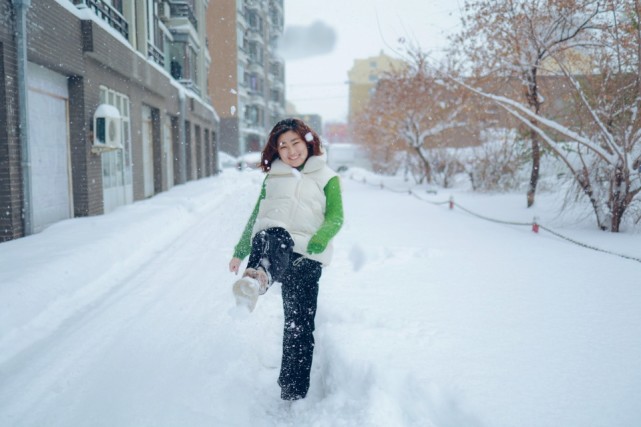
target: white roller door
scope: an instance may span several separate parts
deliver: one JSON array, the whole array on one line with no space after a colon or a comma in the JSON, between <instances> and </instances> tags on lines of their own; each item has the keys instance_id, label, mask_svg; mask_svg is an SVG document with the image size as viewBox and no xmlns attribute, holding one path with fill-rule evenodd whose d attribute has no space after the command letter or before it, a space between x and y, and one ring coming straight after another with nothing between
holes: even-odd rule
<instances>
[{"instance_id":1,"label":"white roller door","mask_svg":"<svg viewBox=\"0 0 641 427\"><path fill-rule=\"evenodd\" d=\"M33 225L34 232L38 232L53 223L73 216L70 157L68 130L68 90L66 77L35 64L29 63L28 70L28 106L29 140L31 163Z\"/></svg>"}]
</instances>

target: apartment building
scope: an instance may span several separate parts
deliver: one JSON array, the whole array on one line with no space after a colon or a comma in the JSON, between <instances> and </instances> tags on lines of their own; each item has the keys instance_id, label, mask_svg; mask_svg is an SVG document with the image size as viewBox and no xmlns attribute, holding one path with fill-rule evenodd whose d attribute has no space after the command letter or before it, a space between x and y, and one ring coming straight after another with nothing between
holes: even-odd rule
<instances>
[{"instance_id":1,"label":"apartment building","mask_svg":"<svg viewBox=\"0 0 641 427\"><path fill-rule=\"evenodd\" d=\"M261 149L272 126L285 115L285 105L284 62L276 53L277 38L282 35L284 27L284 17L283 0L223 0L212 2L208 10L207 24L209 37L209 50L213 65L210 75L209 90L210 97L216 110L220 116L220 144L221 150L236 156Z\"/></svg>"},{"instance_id":2,"label":"apartment building","mask_svg":"<svg viewBox=\"0 0 641 427\"><path fill-rule=\"evenodd\" d=\"M386 72L390 72L393 70L399 70L406 66L402 60L391 57L385 54L382 50L379 55L362 59L355 59L352 68L348 70L349 88L348 122L352 124L355 115L363 109L367 104L379 80L383 78Z\"/></svg>"},{"instance_id":3,"label":"apartment building","mask_svg":"<svg viewBox=\"0 0 641 427\"><path fill-rule=\"evenodd\" d=\"M0 91L0 241L10 240L41 231L50 224L69 218L103 214L128 203L150 197L175 185L216 173L219 117L208 99L207 75L212 62L207 47L206 12L211 0L0 0L0 73L3 77Z\"/></svg>"}]
</instances>

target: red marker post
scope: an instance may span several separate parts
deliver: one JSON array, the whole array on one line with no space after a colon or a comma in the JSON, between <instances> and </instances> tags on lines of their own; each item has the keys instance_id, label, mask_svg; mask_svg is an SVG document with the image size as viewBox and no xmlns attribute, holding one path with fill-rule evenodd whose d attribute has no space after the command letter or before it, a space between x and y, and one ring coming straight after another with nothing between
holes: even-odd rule
<instances>
[{"instance_id":1,"label":"red marker post","mask_svg":"<svg viewBox=\"0 0 641 427\"><path fill-rule=\"evenodd\" d=\"M532 227L532 231L535 233L538 233L539 231L538 217L537 219L536 215L533 219Z\"/></svg>"}]
</instances>

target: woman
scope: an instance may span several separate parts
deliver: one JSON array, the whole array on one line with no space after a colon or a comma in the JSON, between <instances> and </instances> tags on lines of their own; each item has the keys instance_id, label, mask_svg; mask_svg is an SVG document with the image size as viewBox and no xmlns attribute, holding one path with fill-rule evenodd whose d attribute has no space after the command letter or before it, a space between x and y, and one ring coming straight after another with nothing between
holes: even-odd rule
<instances>
[{"instance_id":1,"label":"woman","mask_svg":"<svg viewBox=\"0 0 641 427\"><path fill-rule=\"evenodd\" d=\"M319 136L301 120L292 118L279 121L271 131L261 156L261 168L266 174L259 198L229 264L230 271L237 274L242 260L249 255L249 261L241 279L236 282L233 287L237 303L247 305L250 311L254 308L259 294L264 294L274 281L281 282L284 313L283 355L278 383L281 388L281 398L285 400L297 400L305 397L308 391L314 346L313 334L319 284L323 266L328 266L332 257L332 240L343 224L343 212L339 176L327 166Z\"/></svg>"}]
</instances>

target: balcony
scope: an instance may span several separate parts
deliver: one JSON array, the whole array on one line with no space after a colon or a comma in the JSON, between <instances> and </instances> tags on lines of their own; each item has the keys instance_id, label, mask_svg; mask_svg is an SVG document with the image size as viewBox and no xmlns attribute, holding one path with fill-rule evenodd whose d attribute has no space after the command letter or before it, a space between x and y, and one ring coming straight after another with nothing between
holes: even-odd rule
<instances>
[{"instance_id":1,"label":"balcony","mask_svg":"<svg viewBox=\"0 0 641 427\"><path fill-rule=\"evenodd\" d=\"M270 0L269 2L269 6L271 10L272 9L276 6L280 7L281 12L283 9L284 11L284 1L282 0Z\"/></svg>"},{"instance_id":2,"label":"balcony","mask_svg":"<svg viewBox=\"0 0 641 427\"><path fill-rule=\"evenodd\" d=\"M282 35L284 31L284 21L282 12L278 12L278 11L272 8L270 11L269 15L270 27L270 31L273 35L278 36Z\"/></svg>"},{"instance_id":3,"label":"balcony","mask_svg":"<svg viewBox=\"0 0 641 427\"><path fill-rule=\"evenodd\" d=\"M259 10L261 9L261 5L259 1L255 0L245 0L244 4L245 8L249 9L250 10Z\"/></svg>"},{"instance_id":4,"label":"balcony","mask_svg":"<svg viewBox=\"0 0 641 427\"><path fill-rule=\"evenodd\" d=\"M258 28L250 27L245 32L248 41L257 42L264 45L264 41L263 34L262 30Z\"/></svg>"},{"instance_id":5,"label":"balcony","mask_svg":"<svg viewBox=\"0 0 641 427\"><path fill-rule=\"evenodd\" d=\"M266 102L265 95L262 89L261 90L251 89L253 88L248 88L249 102L252 104L256 104L264 107Z\"/></svg>"},{"instance_id":6,"label":"balcony","mask_svg":"<svg viewBox=\"0 0 641 427\"><path fill-rule=\"evenodd\" d=\"M73 4L80 8L86 7L94 11L96 15L105 21L113 28L121 34L122 34L124 38L128 40L129 29L128 23L119 11L112 6L105 0L71 0Z\"/></svg>"},{"instance_id":7,"label":"balcony","mask_svg":"<svg viewBox=\"0 0 641 427\"><path fill-rule=\"evenodd\" d=\"M263 66L264 68L263 62L258 60L258 59L250 57L248 63L248 70L254 72L263 72L264 70Z\"/></svg>"},{"instance_id":8,"label":"balcony","mask_svg":"<svg viewBox=\"0 0 641 427\"><path fill-rule=\"evenodd\" d=\"M193 80L189 79L180 79L178 80L185 88L189 89L195 93L200 96L201 94L200 88L198 86Z\"/></svg>"},{"instance_id":9,"label":"balcony","mask_svg":"<svg viewBox=\"0 0 641 427\"><path fill-rule=\"evenodd\" d=\"M170 2L170 13L172 18L176 17L179 18L185 18L193 25L194 29L198 30L198 22L194 12L193 1L185 0L174 0Z\"/></svg>"}]
</instances>

